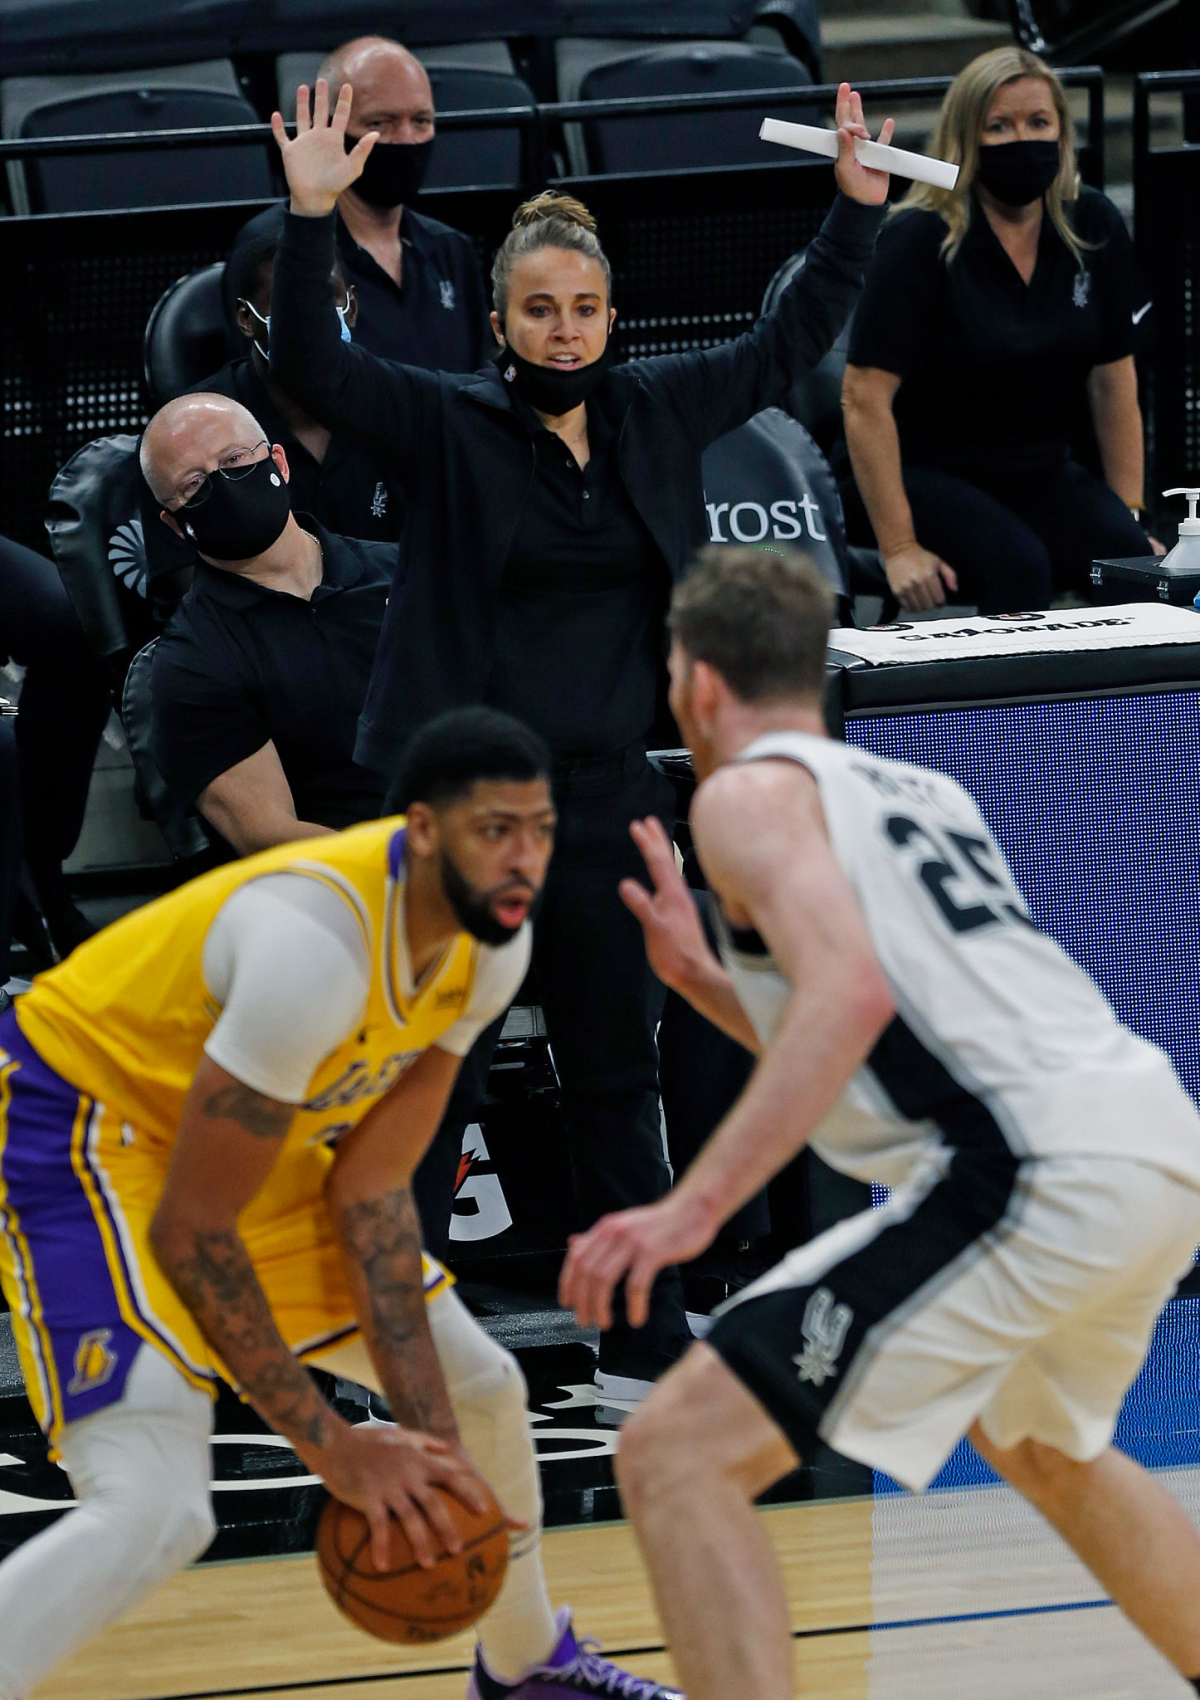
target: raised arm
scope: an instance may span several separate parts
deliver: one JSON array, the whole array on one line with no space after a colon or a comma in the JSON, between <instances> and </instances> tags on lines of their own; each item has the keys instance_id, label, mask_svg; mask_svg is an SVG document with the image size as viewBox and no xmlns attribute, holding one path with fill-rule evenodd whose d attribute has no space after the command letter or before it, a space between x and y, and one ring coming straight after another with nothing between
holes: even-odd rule
<instances>
[{"instance_id":1,"label":"raised arm","mask_svg":"<svg viewBox=\"0 0 1200 1700\"><path fill-rule=\"evenodd\" d=\"M653 1278L663 1267L699 1255L725 1221L796 1154L834 1104L894 1012L890 994L856 899L829 846L814 779L792 763L757 763L720 769L698 792L691 812L697 847L706 876L733 925L756 927L792 990L779 1026L745 1090L671 1194L657 1204L608 1217L573 1242L562 1274L561 1296L583 1322L609 1326L612 1288L624 1277L629 1318L636 1327L645 1321Z\"/></svg>"},{"instance_id":2,"label":"raised arm","mask_svg":"<svg viewBox=\"0 0 1200 1700\"><path fill-rule=\"evenodd\" d=\"M675 407L698 446L704 447L767 407L781 402L790 386L819 363L841 333L857 300L883 214L889 174L863 167L854 156L854 140L870 136L863 121L861 97L844 84L839 87L836 111L840 148L834 176L840 191L821 229L808 247L804 265L782 293L776 306L749 333L715 348L637 362L637 371ZM890 142L894 123L885 121L878 139Z\"/></svg>"},{"instance_id":3,"label":"raised arm","mask_svg":"<svg viewBox=\"0 0 1200 1700\"><path fill-rule=\"evenodd\" d=\"M276 263L272 290L270 368L282 388L329 430L364 441L403 475L414 473L430 429L429 410L437 387L434 375L384 360L342 340L330 296L337 195L357 179L378 135L369 132L348 155L343 142L351 104L351 85L344 85L331 115L327 83L317 81L310 120L308 88L302 84L297 94L297 136L289 140L281 113L272 114L272 128L281 153L291 195Z\"/></svg>"}]
</instances>

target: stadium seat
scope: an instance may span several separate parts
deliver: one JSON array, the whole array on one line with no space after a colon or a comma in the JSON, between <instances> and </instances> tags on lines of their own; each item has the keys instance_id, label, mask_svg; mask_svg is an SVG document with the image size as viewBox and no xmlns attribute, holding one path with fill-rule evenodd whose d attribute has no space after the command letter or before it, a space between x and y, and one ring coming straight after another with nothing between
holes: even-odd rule
<instances>
[{"instance_id":1,"label":"stadium seat","mask_svg":"<svg viewBox=\"0 0 1200 1700\"><path fill-rule=\"evenodd\" d=\"M6 139L257 123L258 115L240 91L231 62L223 61L106 75L9 79L0 85L0 126ZM34 157L8 165L13 211L20 213L94 211L270 198L273 190L267 146L255 144L232 147Z\"/></svg>"},{"instance_id":2,"label":"stadium seat","mask_svg":"<svg viewBox=\"0 0 1200 1700\"><path fill-rule=\"evenodd\" d=\"M116 660L148 641L154 630L148 602L148 583L141 509L141 479L137 461L138 438L130 433L97 439L81 448L58 473L50 487L47 529L55 562L88 641L97 655Z\"/></svg>"},{"instance_id":3,"label":"stadium seat","mask_svg":"<svg viewBox=\"0 0 1200 1700\"><path fill-rule=\"evenodd\" d=\"M847 360L853 317L852 313L835 342L824 358L789 391L785 404L786 410L805 427L824 455L828 455L833 444L842 433L841 393ZM805 249L792 256L777 270L767 287L762 304L762 313L766 314L774 308L783 290L802 269L805 262Z\"/></svg>"},{"instance_id":4,"label":"stadium seat","mask_svg":"<svg viewBox=\"0 0 1200 1700\"><path fill-rule=\"evenodd\" d=\"M147 391L155 409L217 372L232 355L222 299L223 262L218 262L179 278L158 300L147 323L143 343L143 362Z\"/></svg>"},{"instance_id":5,"label":"stadium seat","mask_svg":"<svg viewBox=\"0 0 1200 1700\"><path fill-rule=\"evenodd\" d=\"M210 850L212 841L194 810L183 808L173 799L151 753L152 701L150 687L153 658L158 639L154 638L137 652L130 663L121 694L120 715L127 744L134 767L139 800L158 826L173 857L181 861L190 860Z\"/></svg>"},{"instance_id":6,"label":"stadium seat","mask_svg":"<svg viewBox=\"0 0 1200 1700\"><path fill-rule=\"evenodd\" d=\"M585 101L796 87L799 91L812 85L811 71L785 51L725 41L678 43L614 55L614 44L578 40L558 43L560 97ZM583 121L583 160L579 158L577 137L567 137L574 169L591 174L678 170L692 167L770 164L772 154L757 138L763 111L756 107L740 111L700 112ZM805 116L806 103L787 99L770 103L773 115Z\"/></svg>"},{"instance_id":7,"label":"stadium seat","mask_svg":"<svg viewBox=\"0 0 1200 1700\"><path fill-rule=\"evenodd\" d=\"M844 603L849 600L849 563L840 497L831 470L812 437L795 419L780 409L771 407L709 446L703 457L703 474L710 540L715 543L788 543L804 551L814 561Z\"/></svg>"},{"instance_id":8,"label":"stadium seat","mask_svg":"<svg viewBox=\"0 0 1200 1700\"><path fill-rule=\"evenodd\" d=\"M443 112L533 105L535 97L527 84L516 74L507 44L497 41L421 49L419 56L430 77L436 110ZM497 125L494 129L442 131L435 145L426 184L429 189L472 187L515 187L522 182L522 131L518 125ZM276 60L277 84L282 112L293 114L296 90L303 82L311 87L320 63L320 55L291 53Z\"/></svg>"}]
</instances>

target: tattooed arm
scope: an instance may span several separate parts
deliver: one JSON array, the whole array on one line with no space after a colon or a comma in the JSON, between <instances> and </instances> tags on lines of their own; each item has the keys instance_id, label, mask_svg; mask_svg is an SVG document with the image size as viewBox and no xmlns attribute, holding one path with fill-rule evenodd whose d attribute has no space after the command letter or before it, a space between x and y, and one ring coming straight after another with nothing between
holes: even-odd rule
<instances>
[{"instance_id":1,"label":"tattooed arm","mask_svg":"<svg viewBox=\"0 0 1200 1700\"><path fill-rule=\"evenodd\" d=\"M281 1336L237 1228L237 1217L266 1182L290 1125L295 1107L264 1096L239 1082L207 1057L202 1058L183 1110L166 1183L150 1229L151 1244L161 1268L199 1324L206 1339L268 1423L299 1449L327 1445L338 1420Z\"/></svg>"},{"instance_id":2,"label":"tattooed arm","mask_svg":"<svg viewBox=\"0 0 1200 1700\"><path fill-rule=\"evenodd\" d=\"M420 1559L431 1562L437 1545L459 1550L453 1526L432 1486L442 1484L471 1506L483 1503L462 1463L437 1437L397 1430L352 1428L328 1405L281 1335L238 1230L238 1216L264 1184L278 1156L295 1108L251 1090L205 1055L199 1065L183 1109L166 1183L150 1229L151 1245L162 1270L198 1322L204 1336L261 1415L341 1499L364 1510L372 1524L377 1562L386 1564L388 1513L400 1519Z\"/></svg>"},{"instance_id":3,"label":"tattooed arm","mask_svg":"<svg viewBox=\"0 0 1200 1700\"><path fill-rule=\"evenodd\" d=\"M421 1265L421 1230L410 1187L412 1175L440 1123L461 1059L432 1046L412 1065L381 1101L341 1141L325 1188L363 1336L396 1420L456 1443L457 1429L426 1316Z\"/></svg>"}]
</instances>

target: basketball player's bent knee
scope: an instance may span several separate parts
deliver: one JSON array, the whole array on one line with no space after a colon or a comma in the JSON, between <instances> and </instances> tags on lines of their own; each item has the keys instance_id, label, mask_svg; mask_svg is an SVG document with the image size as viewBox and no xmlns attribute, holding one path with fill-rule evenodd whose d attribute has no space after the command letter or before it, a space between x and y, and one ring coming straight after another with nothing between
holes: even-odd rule
<instances>
[{"instance_id":1,"label":"basketball player's bent knee","mask_svg":"<svg viewBox=\"0 0 1200 1700\"><path fill-rule=\"evenodd\" d=\"M754 1497L795 1465L795 1455L777 1426L716 1353L698 1342L654 1389L640 1409L623 1425L615 1467L627 1510L633 1517L648 1493L659 1500L674 1493L695 1495L697 1478L722 1478L748 1497Z\"/></svg>"},{"instance_id":2,"label":"basketball player's bent knee","mask_svg":"<svg viewBox=\"0 0 1200 1700\"><path fill-rule=\"evenodd\" d=\"M1055 1447L1027 1437L1009 1449L1001 1449L992 1442L980 1423L975 1422L968 1437L984 1459L1015 1488L1036 1504L1079 1491L1098 1460L1080 1461L1072 1459Z\"/></svg>"}]
</instances>

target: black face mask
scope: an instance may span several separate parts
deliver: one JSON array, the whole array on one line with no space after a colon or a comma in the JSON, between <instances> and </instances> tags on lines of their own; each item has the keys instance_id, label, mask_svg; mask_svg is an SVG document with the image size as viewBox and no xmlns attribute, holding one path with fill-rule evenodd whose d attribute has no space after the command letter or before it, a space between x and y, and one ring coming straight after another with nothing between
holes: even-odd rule
<instances>
[{"instance_id":1,"label":"black face mask","mask_svg":"<svg viewBox=\"0 0 1200 1700\"><path fill-rule=\"evenodd\" d=\"M596 391L612 365L612 349L610 340L601 355L592 363L568 369L532 363L518 354L508 345L499 348L493 357L504 381L513 384L532 408L550 417L560 417L585 401Z\"/></svg>"},{"instance_id":2,"label":"black face mask","mask_svg":"<svg viewBox=\"0 0 1200 1700\"><path fill-rule=\"evenodd\" d=\"M353 192L369 204L380 209L389 209L411 203L418 195L426 176L433 146L433 138L421 143L376 143L368 157L359 178L351 187ZM361 138L345 134L344 144L348 154Z\"/></svg>"},{"instance_id":3,"label":"black face mask","mask_svg":"<svg viewBox=\"0 0 1200 1700\"><path fill-rule=\"evenodd\" d=\"M520 930L520 926L509 927L501 923L492 913L485 898L471 885L447 853L443 850L440 857L443 888L458 921L462 928L482 944L498 948L513 939ZM541 898L539 893L531 905L528 918L532 919Z\"/></svg>"},{"instance_id":4,"label":"black face mask","mask_svg":"<svg viewBox=\"0 0 1200 1700\"><path fill-rule=\"evenodd\" d=\"M1023 207L1041 198L1054 182L1061 165L1060 147L1057 141L1029 140L981 146L978 152L976 179L1006 206Z\"/></svg>"},{"instance_id":5,"label":"black face mask","mask_svg":"<svg viewBox=\"0 0 1200 1700\"><path fill-rule=\"evenodd\" d=\"M176 511L174 517L202 555L221 561L245 561L262 554L280 538L291 512L287 484L270 454L243 478L232 481L216 471L210 475L211 490L197 507L194 499Z\"/></svg>"}]
</instances>

